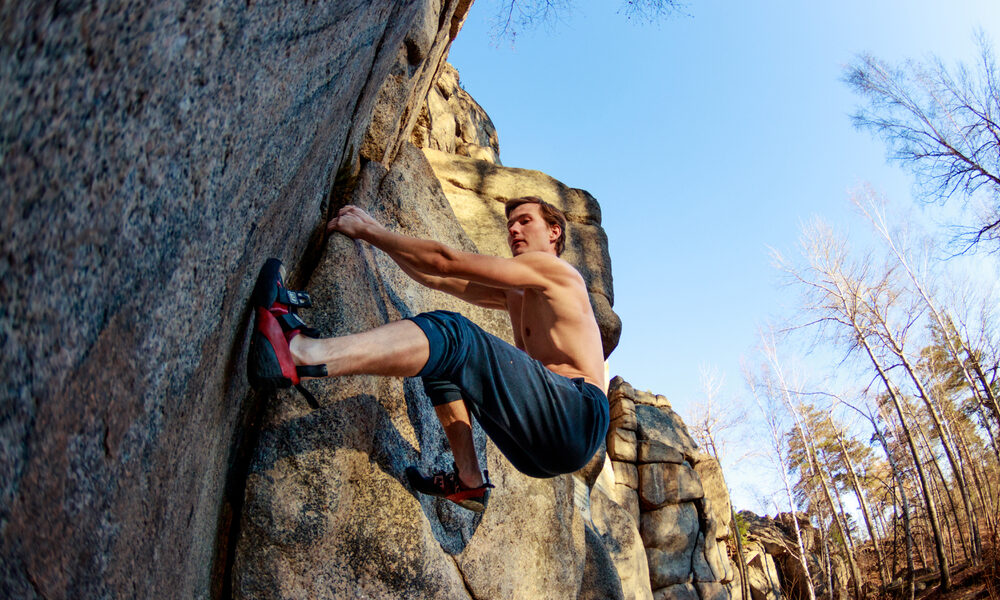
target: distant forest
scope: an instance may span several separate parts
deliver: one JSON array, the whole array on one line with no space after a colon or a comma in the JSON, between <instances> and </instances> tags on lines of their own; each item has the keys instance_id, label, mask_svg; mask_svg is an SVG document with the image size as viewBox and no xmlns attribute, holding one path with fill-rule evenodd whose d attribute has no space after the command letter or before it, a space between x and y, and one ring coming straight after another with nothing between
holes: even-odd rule
<instances>
[{"instance_id":1,"label":"distant forest","mask_svg":"<svg viewBox=\"0 0 1000 600\"><path fill-rule=\"evenodd\" d=\"M799 254L788 258L775 250L772 257L798 301L798 310L786 322L762 332L759 357L744 369L750 399L743 403L721 403L714 378L705 379L706 399L692 428L699 441L715 455L745 410L759 410L768 430L769 452L785 485L774 507L804 513L825 538L824 548L846 560L854 598L886 595L913 599L918 575L932 573L941 593L953 587L952 573L959 568L976 568L991 598L998 598L998 516L1000 512L1000 335L995 288L954 272L948 257L960 253L978 253L993 269L1000 244L1000 80L989 41L979 34L979 55L971 66L948 67L938 60L891 65L871 56L860 56L847 70L844 80L860 97L862 105L854 117L855 125L884 139L890 157L915 175L919 202L962 203L969 218L943 243L922 235L901 211L893 211L873 189L859 189L851 199L870 225L877 243L869 248L851 246L845 236L820 220L803 227ZM797 354L819 353L835 357L833 373L805 374L797 370ZM799 350L795 355L784 349L795 342Z\"/></svg>"}]
</instances>

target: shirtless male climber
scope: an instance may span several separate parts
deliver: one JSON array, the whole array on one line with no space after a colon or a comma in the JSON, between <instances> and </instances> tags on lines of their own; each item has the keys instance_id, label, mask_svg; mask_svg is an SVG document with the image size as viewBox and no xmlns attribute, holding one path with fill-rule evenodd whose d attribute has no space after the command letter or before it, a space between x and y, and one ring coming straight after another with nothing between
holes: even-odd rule
<instances>
[{"instance_id":1,"label":"shirtless male climber","mask_svg":"<svg viewBox=\"0 0 1000 600\"><path fill-rule=\"evenodd\" d=\"M321 339L297 317L296 308L311 305L307 294L285 289L279 260L269 259L261 270L252 298L256 316L248 362L248 377L254 388L288 387L305 378L356 374L420 376L454 453L455 471L426 477L412 467L405 470L410 485L419 492L445 498L479 513L485 508L492 483L479 465L473 442L470 412L513 466L530 477L545 478L579 470L589 461L606 436L609 420L601 338L582 276L560 257L565 241L565 218L560 211L536 197L526 197L506 202L507 240L514 258L493 257L455 250L443 244L390 232L364 211L351 205L342 208L326 229L363 240L385 252L415 281L479 306L508 311L517 348L484 331L460 314L443 311L424 313L357 334Z\"/></svg>"}]
</instances>

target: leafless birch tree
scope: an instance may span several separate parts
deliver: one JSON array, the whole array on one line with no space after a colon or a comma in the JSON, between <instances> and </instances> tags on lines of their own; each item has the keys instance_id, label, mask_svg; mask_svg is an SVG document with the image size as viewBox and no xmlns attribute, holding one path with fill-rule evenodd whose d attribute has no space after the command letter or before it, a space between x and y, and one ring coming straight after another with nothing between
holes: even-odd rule
<instances>
[{"instance_id":1,"label":"leafless birch tree","mask_svg":"<svg viewBox=\"0 0 1000 600\"><path fill-rule=\"evenodd\" d=\"M774 382L778 385L773 391L777 394L791 418L794 429L805 454L806 463L830 513L831 519L839 532L844 543L844 548L855 590L855 598L859 600L864 597L861 589L862 579L855 558L849 532L845 524L841 519L820 465L813 441L812 433L805 422L797 395L797 391L790 386L782 363L779 359L776 342L771 331L761 334L761 348Z\"/></svg>"},{"instance_id":2,"label":"leafless birch tree","mask_svg":"<svg viewBox=\"0 0 1000 600\"><path fill-rule=\"evenodd\" d=\"M862 351L874 368L899 416L902 433L913 457L917 477L924 499L929 523L932 529L942 588L946 590L951 588L950 569L937 509L927 475L924 471L914 437L903 417L900 391L889 375L887 366L879 348L877 319L873 319L873 311L885 314L899 297L894 284L894 270L890 265L874 266L872 258L867 256L855 262L849 260L846 243L836 238L827 226L817 223L805 230L802 238L803 252L809 267L797 269L775 252L776 263L802 287L808 298L807 312L817 315L811 323L831 328L850 353Z\"/></svg>"},{"instance_id":3,"label":"leafless birch tree","mask_svg":"<svg viewBox=\"0 0 1000 600\"><path fill-rule=\"evenodd\" d=\"M907 331L915 321L917 312L914 307L906 312L906 322L893 326L890 322L890 316L873 304L870 308L870 314L877 327L877 334L884 344L897 358L916 389L928 412L947 458L960 493L968 521L972 555L976 561L982 550L976 515L972 508L971 496L966 481L965 471L960 463L955 446L940 408L904 347ZM949 333L954 329L945 319L921 278L911 264L907 250L890 227L883 202L878 199L872 190L868 189L866 194L856 194L852 199L880 235L917 292L935 322L945 334L944 338L948 349L956 363L960 365L972 392L979 398L980 394L975 383L960 354L959 343ZM997 401L990 389L993 404Z\"/></svg>"},{"instance_id":4,"label":"leafless birch tree","mask_svg":"<svg viewBox=\"0 0 1000 600\"><path fill-rule=\"evenodd\" d=\"M859 56L847 70L844 81L868 103L852 117L856 126L873 132L883 138L890 149L890 156L914 172L929 198L945 201L959 193L966 202L980 198L984 203L978 222L969 228L968 241L970 247L983 241L1000 242L1000 78L990 43L981 32L978 37L979 55L973 69L962 65L950 70L938 58L925 63L910 61L897 68L870 55Z\"/></svg>"},{"instance_id":5,"label":"leafless birch tree","mask_svg":"<svg viewBox=\"0 0 1000 600\"><path fill-rule=\"evenodd\" d=\"M691 434L700 445L707 449L710 455L721 465L727 442L726 438L734 428L745 419L745 411L740 404L733 402L720 402L720 395L724 385L724 378L717 369L704 365L700 369L700 378L703 394L702 399L695 408L690 430ZM737 567L739 571L742 598L750 599L750 586L744 550L740 533L737 526L737 515L734 507L730 505L731 512L730 531L736 547L737 559ZM739 463L743 456L734 461Z\"/></svg>"},{"instance_id":6,"label":"leafless birch tree","mask_svg":"<svg viewBox=\"0 0 1000 600\"><path fill-rule=\"evenodd\" d=\"M852 201L879 234L910 280L920 297L925 303L935 323L944 334L945 346L967 382L971 392L980 404L987 407L1000 426L1000 404L993 386L985 382L985 376L977 359L979 352L973 348L968 338L958 335L951 335L952 332L958 333L952 318L938 306L922 277L914 266L904 242L890 224L884 199L880 197L869 186L852 194Z\"/></svg>"},{"instance_id":7,"label":"leafless birch tree","mask_svg":"<svg viewBox=\"0 0 1000 600\"><path fill-rule=\"evenodd\" d=\"M775 467L782 482L794 529L798 550L798 558L805 577L809 600L816 600L815 590L809 568L806 551L798 521L791 480L785 466L783 437L784 431L784 424L781 417L780 387L766 371L762 373L760 386L751 370L744 365L744 376L752 397L760 412L770 436L772 455Z\"/></svg>"},{"instance_id":8,"label":"leafless birch tree","mask_svg":"<svg viewBox=\"0 0 1000 600\"><path fill-rule=\"evenodd\" d=\"M862 512L862 516L876 555L876 561L881 583L884 587L888 581L888 575L885 564L885 557L881 545L880 536L876 530L872 513L867 497L860 482L849 450L845 441L845 435L837 423L831 418L829 422L830 429L837 442L848 479Z\"/></svg>"}]
</instances>

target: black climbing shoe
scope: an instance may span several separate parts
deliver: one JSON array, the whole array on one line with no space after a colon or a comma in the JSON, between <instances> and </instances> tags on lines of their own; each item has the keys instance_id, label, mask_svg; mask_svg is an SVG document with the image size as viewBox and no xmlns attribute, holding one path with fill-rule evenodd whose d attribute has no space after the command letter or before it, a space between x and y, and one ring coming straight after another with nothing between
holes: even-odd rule
<instances>
[{"instance_id":1,"label":"black climbing shoe","mask_svg":"<svg viewBox=\"0 0 1000 600\"><path fill-rule=\"evenodd\" d=\"M469 510L480 513L484 511L490 495L490 489L494 488L489 479L488 471L483 470L484 485L476 488L467 488L462 485L457 475L457 467L451 472L438 472L429 477L423 476L417 468L411 466L404 471L410 486L415 490L424 494L444 498Z\"/></svg>"},{"instance_id":2,"label":"black climbing shoe","mask_svg":"<svg viewBox=\"0 0 1000 600\"><path fill-rule=\"evenodd\" d=\"M319 333L305 324L297 314L297 308L311 306L311 299L306 292L289 290L283 285L284 268L278 259L271 258L266 261L260 271L251 299L255 314L255 321L248 354L247 373L250 384L254 389L271 390L296 386L313 409L320 408L314 397L301 386L301 377L322 377L327 375L326 365L295 366L289 347L290 340L300 333L310 337L319 337Z\"/></svg>"}]
</instances>

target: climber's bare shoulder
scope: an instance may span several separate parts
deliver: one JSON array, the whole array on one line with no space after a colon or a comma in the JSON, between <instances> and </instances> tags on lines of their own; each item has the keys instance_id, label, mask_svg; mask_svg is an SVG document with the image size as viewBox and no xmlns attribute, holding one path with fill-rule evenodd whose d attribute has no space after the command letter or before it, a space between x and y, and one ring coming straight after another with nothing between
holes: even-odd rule
<instances>
[{"instance_id":1,"label":"climber's bare shoulder","mask_svg":"<svg viewBox=\"0 0 1000 600\"><path fill-rule=\"evenodd\" d=\"M599 331L583 278L577 270L561 258L543 252L533 252L510 260L527 259L537 268L540 276L532 286L507 288L504 293L517 346L542 363L553 372L571 378L581 378L605 390L603 348Z\"/></svg>"}]
</instances>

